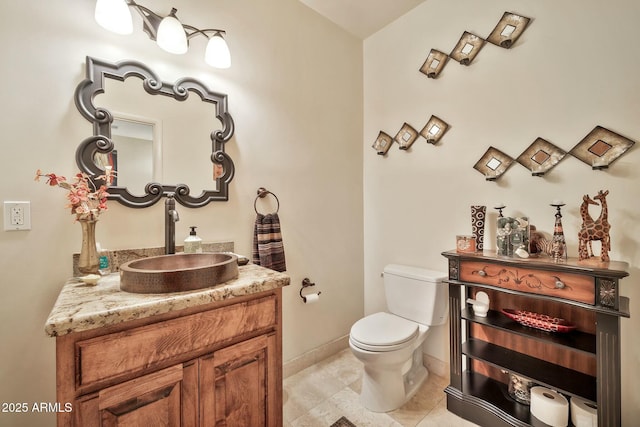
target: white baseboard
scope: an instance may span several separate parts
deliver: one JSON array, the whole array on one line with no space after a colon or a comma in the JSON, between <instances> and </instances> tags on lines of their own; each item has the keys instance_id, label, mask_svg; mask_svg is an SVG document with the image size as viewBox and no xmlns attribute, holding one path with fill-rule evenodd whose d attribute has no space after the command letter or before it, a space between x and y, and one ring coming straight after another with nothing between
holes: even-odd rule
<instances>
[{"instance_id":1,"label":"white baseboard","mask_svg":"<svg viewBox=\"0 0 640 427\"><path fill-rule=\"evenodd\" d=\"M283 364L283 377L286 378L335 354L349 347L349 335L344 336L313 349L295 358L288 361ZM423 353L423 362L429 371L438 376L445 377L449 377L449 368L448 364L430 355Z\"/></svg>"},{"instance_id":2,"label":"white baseboard","mask_svg":"<svg viewBox=\"0 0 640 427\"><path fill-rule=\"evenodd\" d=\"M448 378L450 373L449 371L449 367L448 363L442 361L428 354L423 353L423 362L428 371L438 376Z\"/></svg>"},{"instance_id":3,"label":"white baseboard","mask_svg":"<svg viewBox=\"0 0 640 427\"><path fill-rule=\"evenodd\" d=\"M286 378L333 355L348 347L349 335L344 336L313 349L293 359L288 361L283 364L283 377Z\"/></svg>"}]
</instances>

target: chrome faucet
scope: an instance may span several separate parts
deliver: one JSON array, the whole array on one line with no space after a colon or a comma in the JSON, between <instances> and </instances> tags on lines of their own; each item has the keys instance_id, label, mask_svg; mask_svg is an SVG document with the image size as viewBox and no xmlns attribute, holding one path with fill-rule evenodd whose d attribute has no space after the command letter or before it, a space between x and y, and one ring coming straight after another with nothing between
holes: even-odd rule
<instances>
[{"instance_id":1,"label":"chrome faucet","mask_svg":"<svg viewBox=\"0 0 640 427\"><path fill-rule=\"evenodd\" d=\"M175 254L175 224L179 219L179 215L175 208L175 204L174 193L169 193L165 202L165 254Z\"/></svg>"}]
</instances>

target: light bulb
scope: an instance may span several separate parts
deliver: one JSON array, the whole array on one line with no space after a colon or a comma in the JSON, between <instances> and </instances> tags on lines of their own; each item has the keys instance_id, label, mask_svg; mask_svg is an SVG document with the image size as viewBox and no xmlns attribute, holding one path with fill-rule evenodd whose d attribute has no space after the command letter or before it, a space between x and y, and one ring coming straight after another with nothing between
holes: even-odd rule
<instances>
[{"instance_id":1,"label":"light bulb","mask_svg":"<svg viewBox=\"0 0 640 427\"><path fill-rule=\"evenodd\" d=\"M123 0L97 0L94 17L97 23L104 28L115 33L122 34L131 34L133 31L132 18L127 3Z\"/></svg>"},{"instance_id":2,"label":"light bulb","mask_svg":"<svg viewBox=\"0 0 640 427\"><path fill-rule=\"evenodd\" d=\"M216 68L229 68L231 64L230 52L227 44L223 37L218 33L210 38L206 48L205 57L205 62L210 65Z\"/></svg>"},{"instance_id":3,"label":"light bulb","mask_svg":"<svg viewBox=\"0 0 640 427\"><path fill-rule=\"evenodd\" d=\"M157 44L165 51L176 54L183 54L187 52L188 48L187 36L183 26L175 16L176 9L172 9L171 13L168 17L163 18L158 28L156 38Z\"/></svg>"}]
</instances>

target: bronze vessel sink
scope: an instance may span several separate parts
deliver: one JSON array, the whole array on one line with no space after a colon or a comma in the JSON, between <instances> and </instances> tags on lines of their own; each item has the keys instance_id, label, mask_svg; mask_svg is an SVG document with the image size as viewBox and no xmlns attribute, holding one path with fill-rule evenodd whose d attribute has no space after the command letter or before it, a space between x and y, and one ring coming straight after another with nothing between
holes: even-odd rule
<instances>
[{"instance_id":1,"label":"bronze vessel sink","mask_svg":"<svg viewBox=\"0 0 640 427\"><path fill-rule=\"evenodd\" d=\"M136 293L165 293L195 290L210 287L238 277L238 269L237 256L225 253L181 253L177 254L157 256L130 261L120 266L120 289L127 292Z\"/></svg>"}]
</instances>

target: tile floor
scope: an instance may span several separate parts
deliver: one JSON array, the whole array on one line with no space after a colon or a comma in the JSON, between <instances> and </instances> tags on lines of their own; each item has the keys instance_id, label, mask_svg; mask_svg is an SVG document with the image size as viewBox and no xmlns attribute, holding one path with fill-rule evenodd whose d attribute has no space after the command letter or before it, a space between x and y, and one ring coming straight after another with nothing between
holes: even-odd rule
<instances>
[{"instance_id":1,"label":"tile floor","mask_svg":"<svg viewBox=\"0 0 640 427\"><path fill-rule=\"evenodd\" d=\"M401 408L387 413L374 413L367 410L359 404L359 396L362 372L362 365L347 348L332 356L285 379L283 384L284 416L284 427L327 427L344 415L358 427L474 427L475 425L447 411L444 389L448 383L447 379L431 374L414 397Z\"/></svg>"}]
</instances>

